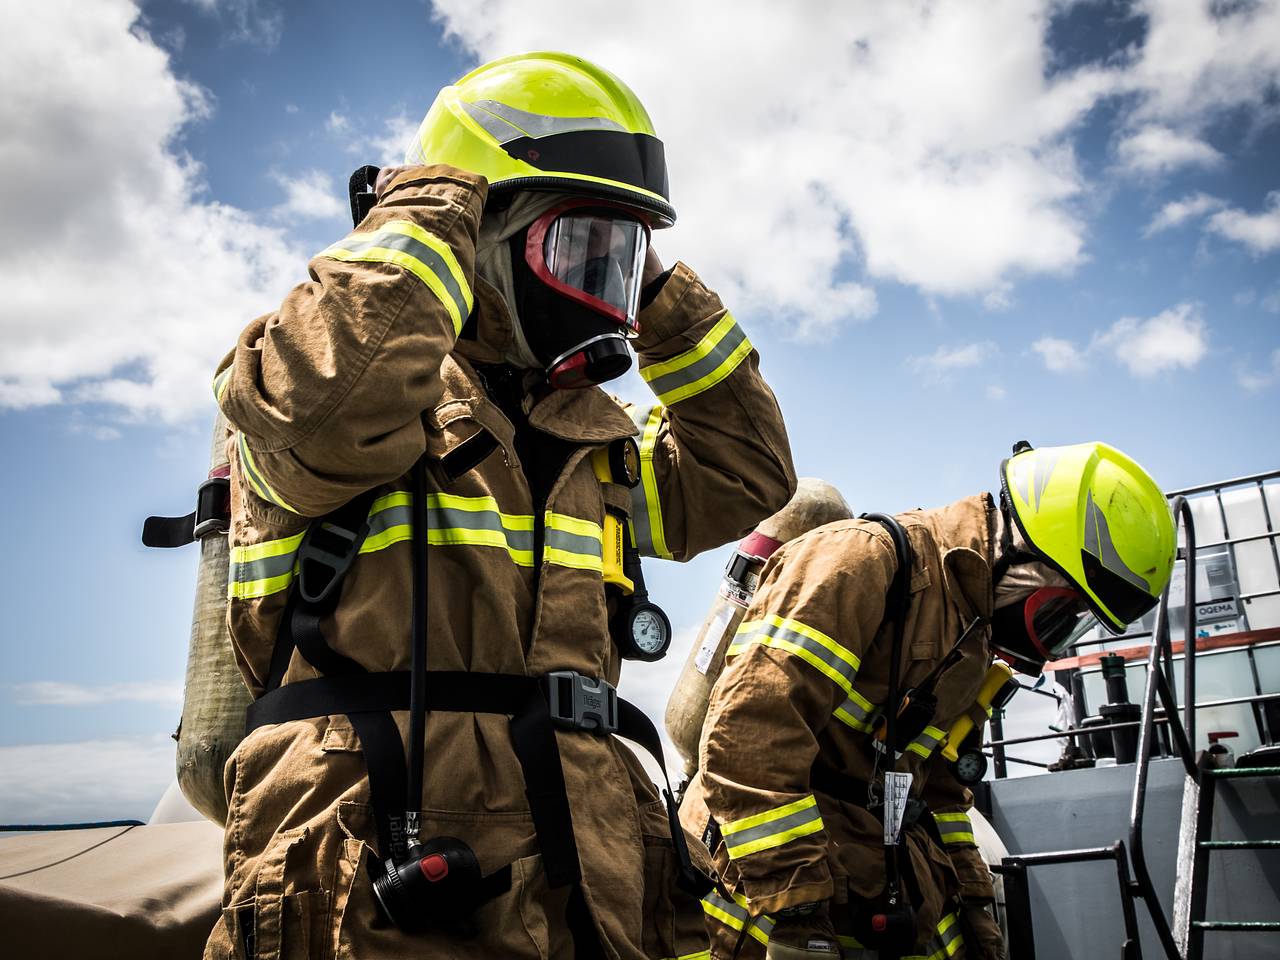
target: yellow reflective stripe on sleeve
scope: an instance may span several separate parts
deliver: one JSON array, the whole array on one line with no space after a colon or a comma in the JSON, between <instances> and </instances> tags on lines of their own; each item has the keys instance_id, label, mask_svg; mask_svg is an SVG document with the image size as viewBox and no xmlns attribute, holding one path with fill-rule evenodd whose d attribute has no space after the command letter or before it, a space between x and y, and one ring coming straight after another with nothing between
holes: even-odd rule
<instances>
[{"instance_id":1,"label":"yellow reflective stripe on sleeve","mask_svg":"<svg viewBox=\"0 0 1280 960\"><path fill-rule=\"evenodd\" d=\"M668 559L673 559L665 540L663 521L655 470L653 461L659 432L663 422L664 409L660 404L650 408L633 408L630 415L641 433L639 446L640 458L640 481L632 491L632 524L637 547L642 555Z\"/></svg>"},{"instance_id":2,"label":"yellow reflective stripe on sleeve","mask_svg":"<svg viewBox=\"0 0 1280 960\"><path fill-rule=\"evenodd\" d=\"M963 936L957 913L953 912L944 916L937 924L936 933L924 946L925 953L906 956L901 960L944 960L955 955L963 944Z\"/></svg>"},{"instance_id":3,"label":"yellow reflective stripe on sleeve","mask_svg":"<svg viewBox=\"0 0 1280 960\"><path fill-rule=\"evenodd\" d=\"M767 915L761 915L752 919L746 907L748 901L741 894L733 893L733 902L726 900L714 891L705 896L702 902L704 913L734 930L741 932L746 925L748 935L760 943L767 945L774 926L773 920Z\"/></svg>"},{"instance_id":4,"label":"yellow reflective stripe on sleeve","mask_svg":"<svg viewBox=\"0 0 1280 960\"><path fill-rule=\"evenodd\" d=\"M935 749L946 737L946 732L936 727L928 726L911 742L907 745L906 750L926 759L930 756Z\"/></svg>"},{"instance_id":5,"label":"yellow reflective stripe on sleeve","mask_svg":"<svg viewBox=\"0 0 1280 960\"><path fill-rule=\"evenodd\" d=\"M558 565L603 574L603 536L601 526L594 522L546 511L544 522L544 543L543 556L546 561Z\"/></svg>"},{"instance_id":6,"label":"yellow reflective stripe on sleeve","mask_svg":"<svg viewBox=\"0 0 1280 960\"><path fill-rule=\"evenodd\" d=\"M473 305L473 293L451 248L436 236L407 220L397 220L387 223L374 232L352 234L321 252L316 256L344 261L382 262L403 267L424 283L443 305L451 318L455 334L459 333Z\"/></svg>"},{"instance_id":7,"label":"yellow reflective stripe on sleeve","mask_svg":"<svg viewBox=\"0 0 1280 960\"><path fill-rule=\"evenodd\" d=\"M688 954L673 958L664 958L664 960L710 960L710 949Z\"/></svg>"},{"instance_id":8,"label":"yellow reflective stripe on sleeve","mask_svg":"<svg viewBox=\"0 0 1280 960\"><path fill-rule=\"evenodd\" d=\"M870 733L873 729L873 718L878 709L857 691L850 689L846 700L836 708L833 715L851 728L864 733Z\"/></svg>"},{"instance_id":9,"label":"yellow reflective stripe on sleeve","mask_svg":"<svg viewBox=\"0 0 1280 960\"><path fill-rule=\"evenodd\" d=\"M959 812L934 813L933 816L942 839L947 844L976 844L971 821L967 813L963 811Z\"/></svg>"},{"instance_id":10,"label":"yellow reflective stripe on sleeve","mask_svg":"<svg viewBox=\"0 0 1280 960\"><path fill-rule=\"evenodd\" d=\"M813 796L809 795L797 801L724 824L722 828L722 835L728 855L732 861L760 851L772 849L822 830L824 825Z\"/></svg>"},{"instance_id":11,"label":"yellow reflective stripe on sleeve","mask_svg":"<svg viewBox=\"0 0 1280 960\"><path fill-rule=\"evenodd\" d=\"M224 395L232 373L233 365L227 365L229 366L214 378L212 386L214 396L216 402L220 403Z\"/></svg>"},{"instance_id":12,"label":"yellow reflective stripe on sleeve","mask_svg":"<svg viewBox=\"0 0 1280 960\"><path fill-rule=\"evenodd\" d=\"M666 360L641 367L641 374L662 404L669 406L705 391L728 377L751 351L752 346L745 333L727 311L698 344L691 349Z\"/></svg>"},{"instance_id":13,"label":"yellow reflective stripe on sleeve","mask_svg":"<svg viewBox=\"0 0 1280 960\"><path fill-rule=\"evenodd\" d=\"M761 619L741 624L726 655L737 655L752 644L779 649L798 657L818 670L834 682L849 696L853 693L852 685L860 665L860 660L856 655L822 632L800 621L771 614Z\"/></svg>"},{"instance_id":14,"label":"yellow reflective stripe on sleeve","mask_svg":"<svg viewBox=\"0 0 1280 960\"><path fill-rule=\"evenodd\" d=\"M254 492L260 499L278 506L292 513L297 513L297 510L290 505L277 494L261 473L250 449L245 435L237 430L236 438L243 474Z\"/></svg>"}]
</instances>

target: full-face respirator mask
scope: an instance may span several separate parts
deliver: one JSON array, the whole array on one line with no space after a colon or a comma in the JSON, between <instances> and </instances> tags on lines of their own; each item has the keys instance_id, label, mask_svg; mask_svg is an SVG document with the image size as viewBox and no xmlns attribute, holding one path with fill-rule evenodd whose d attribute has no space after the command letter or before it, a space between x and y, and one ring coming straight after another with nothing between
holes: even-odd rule
<instances>
[{"instance_id":1,"label":"full-face respirator mask","mask_svg":"<svg viewBox=\"0 0 1280 960\"><path fill-rule=\"evenodd\" d=\"M516 313L529 349L545 371L549 385L556 389L580 388L605 382L623 375L633 362L626 341L639 334L637 315L650 228L635 210L601 200L575 199L556 205L510 238Z\"/></svg>"}]
</instances>

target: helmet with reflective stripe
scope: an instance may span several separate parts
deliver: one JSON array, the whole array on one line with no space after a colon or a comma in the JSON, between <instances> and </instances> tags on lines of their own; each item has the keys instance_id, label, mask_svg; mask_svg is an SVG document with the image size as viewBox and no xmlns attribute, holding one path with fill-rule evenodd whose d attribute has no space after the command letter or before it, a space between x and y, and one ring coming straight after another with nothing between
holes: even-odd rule
<instances>
[{"instance_id":1,"label":"helmet with reflective stripe","mask_svg":"<svg viewBox=\"0 0 1280 960\"><path fill-rule=\"evenodd\" d=\"M663 143L656 137L649 116L632 91L614 75L587 61L564 53L538 52L506 57L481 66L439 92L406 154L406 164L446 163L487 177L491 197L519 189L551 190L617 201L644 211L653 227L669 227L676 218L669 199Z\"/></svg>"},{"instance_id":2,"label":"helmet with reflective stripe","mask_svg":"<svg viewBox=\"0 0 1280 960\"><path fill-rule=\"evenodd\" d=\"M1000 466L1002 491L1013 519L1035 553L1076 585L1101 623L1115 635L1153 608L1170 579L1176 551L1176 529L1166 498L1149 473L1122 452L1097 442L1067 446L1019 449Z\"/></svg>"}]
</instances>

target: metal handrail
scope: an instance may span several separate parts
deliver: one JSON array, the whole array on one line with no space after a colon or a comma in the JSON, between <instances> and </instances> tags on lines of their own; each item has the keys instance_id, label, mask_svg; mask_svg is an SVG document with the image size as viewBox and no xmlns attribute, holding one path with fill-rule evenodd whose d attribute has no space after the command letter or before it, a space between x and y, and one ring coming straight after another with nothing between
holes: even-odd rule
<instances>
[{"instance_id":1,"label":"metal handrail","mask_svg":"<svg viewBox=\"0 0 1280 960\"><path fill-rule=\"evenodd\" d=\"M1150 651L1138 744L1129 833L1129 852L1132 862L1136 892L1143 898L1168 960L1183 960L1160 902L1146 862L1143 834L1146 792L1155 722L1156 696L1160 698L1173 744L1189 778L1198 785L1201 777L1193 752L1195 729L1195 681L1196 641L1194 616L1185 617L1184 676L1185 708L1183 720L1179 722L1177 705L1172 683L1172 651L1168 613L1169 590L1167 586L1159 603ZM1181 495L1172 498L1171 507L1176 522L1183 527L1185 540L1184 553L1186 564L1186 610L1195 610L1195 536L1193 519L1188 501Z\"/></svg>"}]
</instances>

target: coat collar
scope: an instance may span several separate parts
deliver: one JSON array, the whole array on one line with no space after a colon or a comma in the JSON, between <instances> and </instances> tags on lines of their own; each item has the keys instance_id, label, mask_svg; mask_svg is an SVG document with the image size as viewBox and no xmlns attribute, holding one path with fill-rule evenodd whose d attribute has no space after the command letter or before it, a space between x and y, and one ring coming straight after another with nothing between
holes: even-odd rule
<instances>
[{"instance_id":1,"label":"coat collar","mask_svg":"<svg viewBox=\"0 0 1280 960\"><path fill-rule=\"evenodd\" d=\"M992 614L993 592L992 588L994 504L988 493L966 498L936 510L926 511L923 517L928 524L941 553L941 565L945 591L950 599L956 604L966 622L978 615L988 619Z\"/></svg>"}]
</instances>

